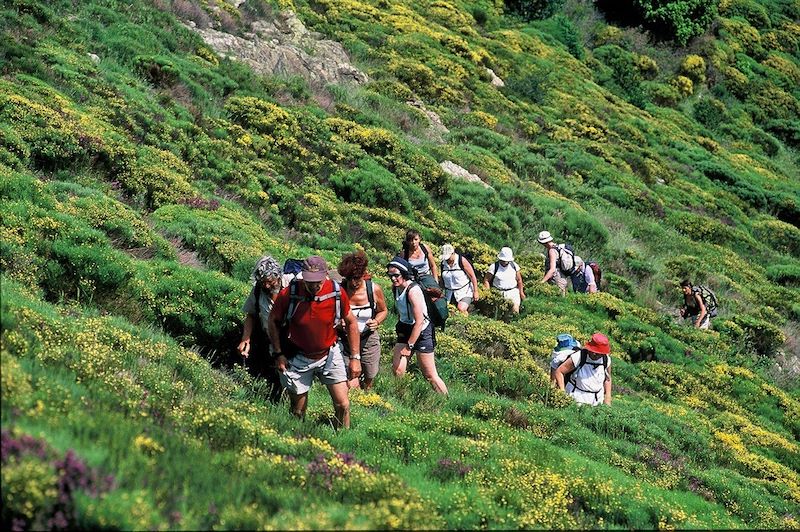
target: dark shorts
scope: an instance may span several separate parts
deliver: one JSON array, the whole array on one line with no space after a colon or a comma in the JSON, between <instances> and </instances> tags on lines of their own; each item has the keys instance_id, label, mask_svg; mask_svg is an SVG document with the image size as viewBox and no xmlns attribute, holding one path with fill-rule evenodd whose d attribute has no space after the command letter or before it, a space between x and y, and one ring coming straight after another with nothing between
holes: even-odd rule
<instances>
[{"instance_id":1,"label":"dark shorts","mask_svg":"<svg viewBox=\"0 0 800 532\"><path fill-rule=\"evenodd\" d=\"M432 323L429 323L427 327L422 331L414 346L414 351L420 353L433 353L436 344L435 337L435 332ZM413 325L400 322L396 324L397 343L408 343L408 340L413 329Z\"/></svg>"}]
</instances>

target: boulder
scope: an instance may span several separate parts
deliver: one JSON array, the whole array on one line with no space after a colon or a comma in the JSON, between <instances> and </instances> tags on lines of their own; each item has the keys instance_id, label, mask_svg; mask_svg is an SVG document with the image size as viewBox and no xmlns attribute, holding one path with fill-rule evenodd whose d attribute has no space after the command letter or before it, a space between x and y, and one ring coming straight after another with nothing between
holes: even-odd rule
<instances>
[{"instance_id":1,"label":"boulder","mask_svg":"<svg viewBox=\"0 0 800 532\"><path fill-rule=\"evenodd\" d=\"M478 183L487 188L493 188L487 184L478 176L469 172L469 171L451 161L447 160L440 163L440 166L445 173L454 177L463 179L470 182Z\"/></svg>"}]
</instances>

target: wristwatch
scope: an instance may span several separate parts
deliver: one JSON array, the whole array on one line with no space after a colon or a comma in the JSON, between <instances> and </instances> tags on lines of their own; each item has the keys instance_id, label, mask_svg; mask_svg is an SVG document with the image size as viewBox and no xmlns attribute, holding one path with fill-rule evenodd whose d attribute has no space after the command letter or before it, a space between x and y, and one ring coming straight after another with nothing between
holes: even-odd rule
<instances>
[{"instance_id":1,"label":"wristwatch","mask_svg":"<svg viewBox=\"0 0 800 532\"><path fill-rule=\"evenodd\" d=\"M361 360L361 356L360 354L358 355L351 355L349 358L352 360L356 360L360 361Z\"/></svg>"},{"instance_id":2,"label":"wristwatch","mask_svg":"<svg viewBox=\"0 0 800 532\"><path fill-rule=\"evenodd\" d=\"M413 351L415 344L411 343L407 343L408 349L412 351Z\"/></svg>"}]
</instances>

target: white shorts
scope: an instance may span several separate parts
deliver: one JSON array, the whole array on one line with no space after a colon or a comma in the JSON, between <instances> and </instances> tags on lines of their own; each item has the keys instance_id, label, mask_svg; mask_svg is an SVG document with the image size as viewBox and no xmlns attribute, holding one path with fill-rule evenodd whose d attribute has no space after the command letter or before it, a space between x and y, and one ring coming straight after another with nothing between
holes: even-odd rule
<instances>
[{"instance_id":1,"label":"white shorts","mask_svg":"<svg viewBox=\"0 0 800 532\"><path fill-rule=\"evenodd\" d=\"M451 300L451 297L455 299L456 303L458 303L465 299L469 298L468 304L471 303L474 297L473 289L471 283L466 286L456 290L448 289L445 290L445 297L448 304Z\"/></svg>"},{"instance_id":2,"label":"white shorts","mask_svg":"<svg viewBox=\"0 0 800 532\"><path fill-rule=\"evenodd\" d=\"M309 359L301 353L290 359L286 371L280 374L280 380L284 387L295 395L301 395L309 392L315 374L321 383L327 385L340 383L347 381L347 373L342 352L341 345L338 341L331 347L327 356L317 360Z\"/></svg>"},{"instance_id":3,"label":"white shorts","mask_svg":"<svg viewBox=\"0 0 800 532\"><path fill-rule=\"evenodd\" d=\"M572 382L568 382L565 387L565 391L579 404L587 404L592 406L596 406L603 403L604 399L604 389L602 389L596 393L585 391L575 388Z\"/></svg>"},{"instance_id":4,"label":"white shorts","mask_svg":"<svg viewBox=\"0 0 800 532\"><path fill-rule=\"evenodd\" d=\"M501 290L504 298L513 302L515 306L519 307L521 304L521 298L519 288L515 288L508 290Z\"/></svg>"}]
</instances>

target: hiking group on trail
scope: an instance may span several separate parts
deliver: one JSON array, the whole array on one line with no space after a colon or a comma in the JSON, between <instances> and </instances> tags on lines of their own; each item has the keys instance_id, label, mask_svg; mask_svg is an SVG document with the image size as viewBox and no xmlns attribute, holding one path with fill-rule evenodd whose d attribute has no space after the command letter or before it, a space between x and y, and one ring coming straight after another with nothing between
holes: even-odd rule
<instances>
[{"instance_id":1,"label":"hiking group on trail","mask_svg":"<svg viewBox=\"0 0 800 532\"><path fill-rule=\"evenodd\" d=\"M237 348L250 372L266 381L270 401L278 402L286 389L294 416L305 417L309 392L315 377L328 388L335 411L334 427L350 427L349 388L371 389L379 371L381 348L379 328L389 315L384 289L371 279L367 254L361 250L343 256L336 270L329 270L326 260L319 256L286 260L283 269L271 255L259 258L251 276L253 287L242 309L246 315L241 340ZM449 242L440 247L439 264L416 230L407 231L401 250L385 266L390 281L397 319L392 357L392 373L399 378L406 373L409 361L414 355L422 373L436 393L448 394L448 388L437 372L435 357L436 327L444 329L450 302L466 317L472 304L480 299L477 272L468 253L458 252ZM570 334L560 334L551 356L550 378L553 386L563 390L579 404L611 404L611 364L609 339L597 331L583 346ZM543 283L555 284L564 297L569 279L575 292L594 294L600 289L601 271L597 262L576 256L570 244L556 244L549 231L541 231L537 240L545 248ZM525 296L521 270L510 247L503 247L483 276L483 288L500 292L518 314ZM679 314L697 327L705 330L717 312L716 297L707 287L684 281L680 284L685 298Z\"/></svg>"}]
</instances>

